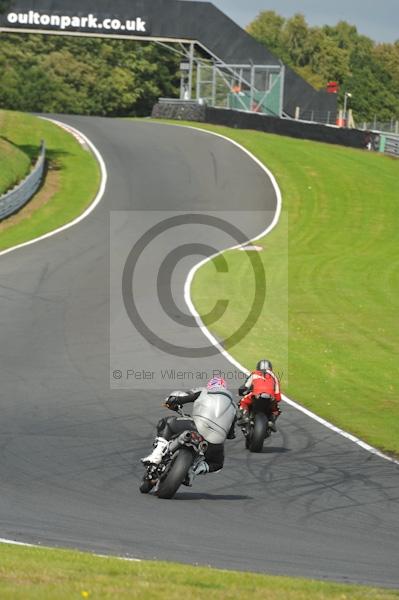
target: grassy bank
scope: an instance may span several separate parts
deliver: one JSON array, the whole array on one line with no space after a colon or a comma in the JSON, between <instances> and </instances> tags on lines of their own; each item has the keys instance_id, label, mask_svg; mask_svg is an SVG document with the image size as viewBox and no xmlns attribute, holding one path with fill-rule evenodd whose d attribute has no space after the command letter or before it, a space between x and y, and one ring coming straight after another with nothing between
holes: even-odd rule
<instances>
[{"instance_id":1,"label":"grassy bank","mask_svg":"<svg viewBox=\"0 0 399 600\"><path fill-rule=\"evenodd\" d=\"M254 600L315 600L391 600L399 599L399 592L359 586L343 585L325 582L224 571L159 562L129 562L111 558L103 558L71 551L42 549L0 545L0 597L5 600L44 600L82 598L105 599L117 598L118 600L140 598L151 600L179 600L183 598L190 600L207 598L211 600L233 600L250 598Z\"/></svg>"},{"instance_id":2,"label":"grassy bank","mask_svg":"<svg viewBox=\"0 0 399 600\"><path fill-rule=\"evenodd\" d=\"M286 393L318 414L386 451L399 454L399 408L396 360L399 348L397 323L399 291L397 229L399 205L399 162L384 156L357 150L259 133L200 125L236 140L258 157L275 174L282 192L285 215L276 229L259 243L265 250L259 254L267 272L268 297L260 319L247 337L229 351L243 364L251 369L259 357L266 356L272 359L277 369L284 371L283 386ZM235 324L243 322L253 290L251 266L244 253L235 251L225 255L230 267L229 274L218 275L212 262L206 265L198 272L193 285L193 298L200 313L206 314L214 305L215 299L228 297L231 303L225 314L211 329L221 339L227 337ZM288 295L281 265L286 261L284 248L288 246ZM245 281L245 294L236 282ZM288 359L288 372L284 369Z\"/></svg>"},{"instance_id":3,"label":"grassy bank","mask_svg":"<svg viewBox=\"0 0 399 600\"><path fill-rule=\"evenodd\" d=\"M34 211L30 210L29 205L18 214L18 220L13 217L2 222L0 226L0 250L19 244L53 230L72 220L82 213L94 198L100 184L100 171L94 156L80 145L74 137L52 123L25 114L7 111L0 111L0 136L7 139L31 159L37 156L41 140L45 139L50 169L49 173L54 175L44 201L38 204ZM46 192L46 183L43 189Z\"/></svg>"},{"instance_id":4,"label":"grassy bank","mask_svg":"<svg viewBox=\"0 0 399 600\"><path fill-rule=\"evenodd\" d=\"M28 156L18 148L9 143L0 137L0 163L1 167L0 172L0 196L7 191L26 176L29 172L30 168L30 160Z\"/></svg>"}]
</instances>

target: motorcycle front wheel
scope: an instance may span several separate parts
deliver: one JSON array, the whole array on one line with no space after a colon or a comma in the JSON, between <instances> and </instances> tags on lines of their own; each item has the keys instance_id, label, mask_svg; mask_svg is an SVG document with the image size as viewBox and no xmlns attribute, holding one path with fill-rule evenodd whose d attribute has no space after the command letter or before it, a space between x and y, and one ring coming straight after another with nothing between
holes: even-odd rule
<instances>
[{"instance_id":1,"label":"motorcycle front wheel","mask_svg":"<svg viewBox=\"0 0 399 600\"><path fill-rule=\"evenodd\" d=\"M182 483L186 479L189 468L193 465L193 453L189 448L183 447L178 452L176 457L165 478L160 483L157 494L159 498L166 499L171 499L175 494Z\"/></svg>"}]
</instances>

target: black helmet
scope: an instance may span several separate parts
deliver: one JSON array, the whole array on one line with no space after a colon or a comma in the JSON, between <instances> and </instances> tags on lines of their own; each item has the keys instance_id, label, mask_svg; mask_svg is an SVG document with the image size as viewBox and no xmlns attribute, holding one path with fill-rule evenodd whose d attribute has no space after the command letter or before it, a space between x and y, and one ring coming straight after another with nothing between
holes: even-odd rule
<instances>
[{"instance_id":1,"label":"black helmet","mask_svg":"<svg viewBox=\"0 0 399 600\"><path fill-rule=\"evenodd\" d=\"M261 371L264 373L269 370L272 371L272 363L268 360L266 359L262 359L257 363L256 368L257 371Z\"/></svg>"}]
</instances>

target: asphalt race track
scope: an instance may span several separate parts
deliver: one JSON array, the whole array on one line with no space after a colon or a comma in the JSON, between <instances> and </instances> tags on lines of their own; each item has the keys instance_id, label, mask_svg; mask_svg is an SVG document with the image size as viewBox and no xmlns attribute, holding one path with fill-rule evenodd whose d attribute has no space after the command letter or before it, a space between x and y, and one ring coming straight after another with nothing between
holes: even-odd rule
<instances>
[{"instance_id":1,"label":"asphalt race track","mask_svg":"<svg viewBox=\"0 0 399 600\"><path fill-rule=\"evenodd\" d=\"M84 132L100 150L110 175L105 195L99 206L80 224L52 238L0 257L1 386L0 391L0 537L45 545L77 548L105 553L202 564L219 567L399 587L399 467L371 454L286 405L279 429L260 456L245 452L241 435L227 443L225 469L220 473L197 479L193 488L185 488L171 502L139 494L138 487L143 471L138 459L149 451L156 421L167 412L159 406L170 389L110 389L110 353L115 352L119 340L110 342L110 297L120 292L110 284L110 211L193 210L229 211L234 215L244 208L264 212L264 224L256 211L251 223L243 213L243 228L250 237L265 228L276 207L275 193L262 170L236 147L206 133L152 123L73 117L62 119ZM163 353L132 329L121 342L121 361L125 351L148 367L159 362ZM204 335L196 328L172 326L161 312L151 315L152 330L196 346L204 343ZM174 282L176 295L181 297L185 271L199 260L198 256L182 262ZM222 356L198 359L198 367L232 369ZM137 235L144 227L140 218L134 218L124 225ZM153 277L151 259L141 274L144 289ZM227 242L215 233L205 240L219 249ZM167 361L184 369L187 359L162 356Z\"/></svg>"}]
</instances>

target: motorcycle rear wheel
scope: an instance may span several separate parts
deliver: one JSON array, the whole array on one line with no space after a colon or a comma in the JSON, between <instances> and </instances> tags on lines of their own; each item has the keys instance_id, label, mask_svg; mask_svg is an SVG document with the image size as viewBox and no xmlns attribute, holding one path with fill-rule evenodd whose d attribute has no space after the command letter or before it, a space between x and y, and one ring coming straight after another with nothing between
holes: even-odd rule
<instances>
[{"instance_id":1,"label":"motorcycle rear wheel","mask_svg":"<svg viewBox=\"0 0 399 600\"><path fill-rule=\"evenodd\" d=\"M186 479L189 468L193 465L193 452L188 448L184 447L179 450L175 459L165 478L160 483L157 494L159 498L166 499L171 499L175 494L182 483Z\"/></svg>"},{"instance_id":2,"label":"motorcycle rear wheel","mask_svg":"<svg viewBox=\"0 0 399 600\"><path fill-rule=\"evenodd\" d=\"M261 452L263 448L264 441L266 437L267 433L268 421L266 415L260 412L256 414L254 424L248 444L248 448L250 452L257 453Z\"/></svg>"}]
</instances>

